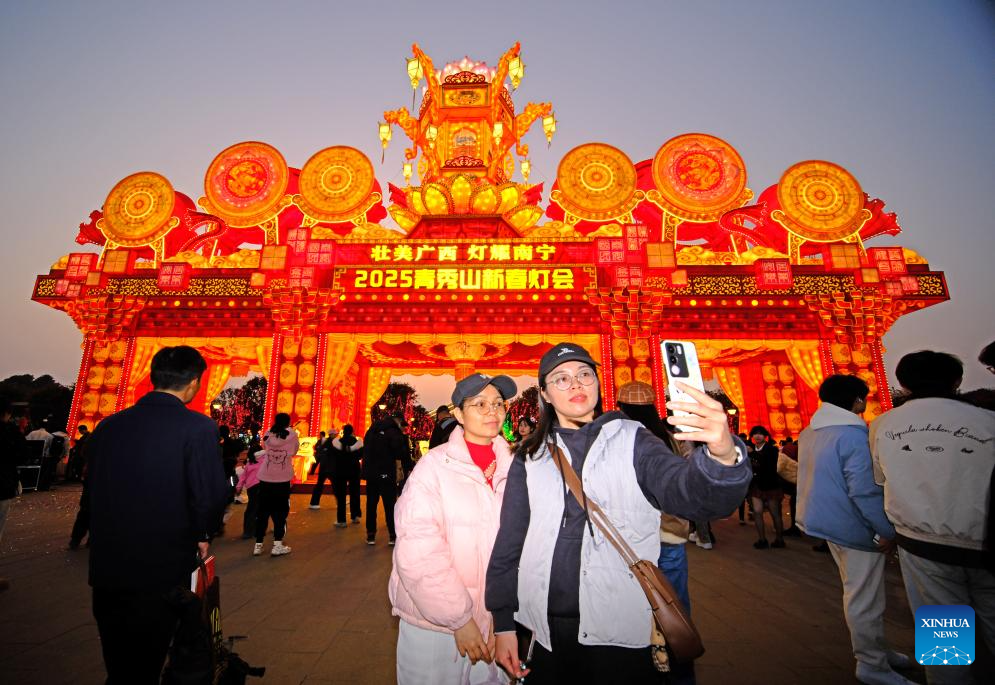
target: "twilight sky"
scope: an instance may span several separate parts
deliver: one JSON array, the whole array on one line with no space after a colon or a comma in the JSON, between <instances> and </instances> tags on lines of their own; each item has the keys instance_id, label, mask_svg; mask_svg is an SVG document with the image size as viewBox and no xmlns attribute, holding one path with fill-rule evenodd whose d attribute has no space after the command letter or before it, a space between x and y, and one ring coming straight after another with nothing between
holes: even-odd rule
<instances>
[{"instance_id":1,"label":"twilight sky","mask_svg":"<svg viewBox=\"0 0 995 685\"><path fill-rule=\"evenodd\" d=\"M995 11L991 2L931 1L582 2L258 2L8 1L0 5L0 202L4 217L0 277L6 296L0 304L0 376L48 373L69 384L78 372L80 334L67 315L29 301L34 276L73 249L77 225L99 207L117 180L140 170L158 171L195 200L202 194L204 173L215 155L230 144L251 139L272 143L297 168L322 147L347 143L379 158L376 124L384 110L410 104L411 92L402 61L416 40L439 66L467 55L493 64L518 39L527 70L515 102L552 101L560 125L549 151L538 128L526 139L532 149L533 181L552 184L557 163L568 150L584 142L603 141L623 149L634 162L652 157L663 141L685 132L708 132L731 142L746 162L749 186L758 194L798 160L825 159L847 167L871 196L883 199L905 230L897 239L877 240L869 245L901 244L916 250L947 275L952 301L900 319L885 338L889 372L905 352L926 348L949 350L965 360L967 388L995 384L975 360L980 348L995 337L993 214L995 210ZM401 183L402 134L397 130L378 180ZM444 396L422 393L427 407Z\"/></svg>"}]
</instances>

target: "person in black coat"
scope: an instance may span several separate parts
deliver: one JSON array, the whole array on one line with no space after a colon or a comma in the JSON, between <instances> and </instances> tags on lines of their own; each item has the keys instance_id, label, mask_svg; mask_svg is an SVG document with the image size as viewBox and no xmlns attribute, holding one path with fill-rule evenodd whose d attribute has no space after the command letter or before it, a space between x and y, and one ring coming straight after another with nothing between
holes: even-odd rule
<instances>
[{"instance_id":1,"label":"person in black coat","mask_svg":"<svg viewBox=\"0 0 995 685\"><path fill-rule=\"evenodd\" d=\"M769 432L762 426L753 426L750 432L750 445L749 456L754 475L751 481L749 493L754 513L754 521L759 539L753 544L756 549L779 548L786 547L783 538L783 523L781 517L781 503L783 496L780 479L777 473L778 448L773 443ZM775 536L773 543L768 543L766 535L763 515L765 509L770 512Z\"/></svg>"},{"instance_id":2,"label":"person in black coat","mask_svg":"<svg viewBox=\"0 0 995 685\"><path fill-rule=\"evenodd\" d=\"M11 409L9 401L5 398L0 398L0 541L1 541L9 512L20 490L20 484L18 466L25 455L27 446L24 436L11 419ZM9 580L0 577L0 592L8 589L10 585Z\"/></svg>"},{"instance_id":3,"label":"person in black coat","mask_svg":"<svg viewBox=\"0 0 995 685\"><path fill-rule=\"evenodd\" d=\"M389 544L393 545L396 538L393 511L397 495L397 462L400 461L404 472L409 473L412 467L408 441L402 430L405 421L403 415L395 414L377 421L364 435L365 446L363 464L363 477L366 482L367 508L366 516L367 544L374 545L377 529L377 506L379 501L383 500L386 522L389 535Z\"/></svg>"},{"instance_id":4,"label":"person in black coat","mask_svg":"<svg viewBox=\"0 0 995 685\"><path fill-rule=\"evenodd\" d=\"M97 623L109 683L156 684L177 624L176 613L164 595L178 586L188 588L198 554L206 559L211 535L219 528L229 492L218 450L219 436L215 421L184 406L197 395L206 364L199 352L188 346L162 348L151 360L152 390L131 407L104 419L94 430L87 447L87 476L91 513L89 582L93 589L93 613Z\"/></svg>"},{"instance_id":5,"label":"person in black coat","mask_svg":"<svg viewBox=\"0 0 995 685\"><path fill-rule=\"evenodd\" d=\"M334 485L332 478L332 462L330 452L330 441L326 436L325 431L321 431L314 447L314 462L310 470L310 474L318 473L317 480L313 488L309 509L316 510L320 509L320 499L324 491L324 486L326 479ZM332 435L336 434L332 430Z\"/></svg>"},{"instance_id":6,"label":"person in black coat","mask_svg":"<svg viewBox=\"0 0 995 685\"><path fill-rule=\"evenodd\" d=\"M364 454L364 441L354 435L353 425L347 424L343 426L341 435L328 442L328 458L330 465L333 490L337 504L337 518L336 527L346 527L346 496L348 495L351 518L354 524L359 523L361 519L360 490L360 464Z\"/></svg>"}]
</instances>

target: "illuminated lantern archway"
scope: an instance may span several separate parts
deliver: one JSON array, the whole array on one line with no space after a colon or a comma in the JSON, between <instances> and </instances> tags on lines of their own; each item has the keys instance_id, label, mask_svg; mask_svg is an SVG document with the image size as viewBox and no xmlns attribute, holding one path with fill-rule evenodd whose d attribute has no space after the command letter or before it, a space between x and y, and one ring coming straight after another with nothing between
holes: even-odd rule
<instances>
[{"instance_id":1,"label":"illuminated lantern archway","mask_svg":"<svg viewBox=\"0 0 995 685\"><path fill-rule=\"evenodd\" d=\"M380 136L385 147L395 126L411 141L405 152L404 188L387 184L387 208L370 159L346 145L320 149L298 170L264 142L240 142L220 152L207 171L199 210L160 175L148 172L128 176L111 190L102 209L81 227L76 241L102 246L102 253L69 253L36 280L32 299L70 314L85 336L70 425L95 423L132 402L147 385L148 363L157 348L184 340L202 350L209 363L203 395L192 406L202 412L231 375L259 372L268 378L266 420L284 410L305 436L350 422L360 431L369 423L369 409L394 374L533 373L549 345L567 337L590 349L605 367L605 405L612 407L617 386L634 379L664 386L657 347L663 338L695 340L705 371L736 404L739 427L767 424L776 438L798 434L817 406L817 385L830 372L856 373L871 385L868 418L890 407L880 339L899 316L948 299L944 277L910 249L865 246L871 238L900 233L897 221L842 166L819 160L796 163L754 200L742 158L730 144L706 133L681 134L663 142L652 159L635 162L607 143L586 143L564 154L546 204L542 186L529 183L529 148L523 139L537 120L550 141L557 125L550 103L529 103L518 110L510 92L525 73L517 44L492 67L468 59L439 68L415 45L405 73L414 86L426 82L417 114L404 108L384 113ZM401 230L380 226L389 213Z\"/></svg>"}]
</instances>

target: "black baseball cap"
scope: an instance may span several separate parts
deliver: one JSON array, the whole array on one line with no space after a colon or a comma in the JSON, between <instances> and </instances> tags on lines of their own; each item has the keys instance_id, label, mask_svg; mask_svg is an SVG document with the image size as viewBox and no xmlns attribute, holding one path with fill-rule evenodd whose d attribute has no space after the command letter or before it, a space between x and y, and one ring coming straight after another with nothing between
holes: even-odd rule
<instances>
[{"instance_id":1,"label":"black baseball cap","mask_svg":"<svg viewBox=\"0 0 995 685\"><path fill-rule=\"evenodd\" d=\"M476 396L488 385L493 385L505 400L509 399L517 393L517 387L514 381L508 376L500 375L492 377L481 373L474 373L458 382L451 397L454 406L460 407L466 399Z\"/></svg>"},{"instance_id":2,"label":"black baseball cap","mask_svg":"<svg viewBox=\"0 0 995 685\"><path fill-rule=\"evenodd\" d=\"M561 364L568 361L580 361L589 365L593 368L599 365L591 356L589 352L584 348L573 343L565 342L555 345L541 357L538 374L538 377L543 378Z\"/></svg>"}]
</instances>

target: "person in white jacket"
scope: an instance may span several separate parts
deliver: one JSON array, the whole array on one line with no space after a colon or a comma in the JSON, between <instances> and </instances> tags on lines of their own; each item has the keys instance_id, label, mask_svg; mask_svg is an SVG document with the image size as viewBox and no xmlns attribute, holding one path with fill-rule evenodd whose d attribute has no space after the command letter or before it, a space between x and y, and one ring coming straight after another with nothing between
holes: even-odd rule
<instances>
[{"instance_id":1,"label":"person in white jacket","mask_svg":"<svg viewBox=\"0 0 995 685\"><path fill-rule=\"evenodd\" d=\"M883 484L885 512L895 528L901 566L912 613L923 605L969 605L974 609L979 630L990 650L995 653L995 576L991 564L990 492L995 456L995 413L958 400L956 393L964 373L960 360L948 354L923 350L901 358L895 374L907 394L904 403L874 420L869 431L876 483ZM925 666L929 683L970 682L969 666Z\"/></svg>"}]
</instances>

